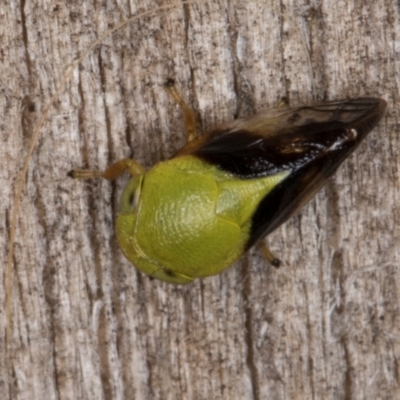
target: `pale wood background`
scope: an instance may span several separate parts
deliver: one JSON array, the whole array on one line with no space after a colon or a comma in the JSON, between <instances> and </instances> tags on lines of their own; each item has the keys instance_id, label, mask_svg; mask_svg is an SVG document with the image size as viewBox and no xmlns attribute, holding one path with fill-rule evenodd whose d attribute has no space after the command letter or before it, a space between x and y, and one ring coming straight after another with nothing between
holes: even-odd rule
<instances>
[{"instance_id":1,"label":"pale wood background","mask_svg":"<svg viewBox=\"0 0 400 400\"><path fill-rule=\"evenodd\" d=\"M133 22L102 42L78 67L52 108L31 161L19 217L14 262L14 278L11 365L7 369L5 342L5 306L1 306L0 369L1 399L396 399L400 398L400 260L399 161L400 5L392 0L263 0L205 0L152 14ZM274 105L281 96L288 96L292 105L314 101L364 95L382 96L389 104L387 116L318 196L297 216L270 237L271 248L285 261L278 271L267 265L257 251L252 251L223 274L181 288L150 280L136 271L120 254L112 227L124 178L115 183L73 181L65 176L70 169L80 167L102 168L127 155L148 166L173 154L185 142L180 111L161 87L166 77L175 77L184 95L199 113L198 126L203 130L221 122ZM68 67L98 36L128 17L169 2L146 0L34 0L0 2L0 100L2 116L0 123L1 250L0 301L4 304L5 264L14 186L37 121Z\"/></svg>"}]
</instances>

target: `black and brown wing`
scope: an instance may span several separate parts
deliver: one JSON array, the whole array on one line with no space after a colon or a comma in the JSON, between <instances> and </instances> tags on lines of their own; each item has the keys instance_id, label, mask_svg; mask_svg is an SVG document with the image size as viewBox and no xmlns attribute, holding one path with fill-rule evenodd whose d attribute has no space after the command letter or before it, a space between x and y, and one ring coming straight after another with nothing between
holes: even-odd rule
<instances>
[{"instance_id":1,"label":"black and brown wing","mask_svg":"<svg viewBox=\"0 0 400 400\"><path fill-rule=\"evenodd\" d=\"M248 249L260 238L269 234L284 222L313 196L376 125L382 117L386 108L386 101L376 98L359 98L294 108L280 108L222 125L187 145L179 154L192 154L229 172L244 179L250 179L273 175L285 171L291 171L287 178L283 181L262 200L253 217L251 234L248 245Z\"/></svg>"}]
</instances>

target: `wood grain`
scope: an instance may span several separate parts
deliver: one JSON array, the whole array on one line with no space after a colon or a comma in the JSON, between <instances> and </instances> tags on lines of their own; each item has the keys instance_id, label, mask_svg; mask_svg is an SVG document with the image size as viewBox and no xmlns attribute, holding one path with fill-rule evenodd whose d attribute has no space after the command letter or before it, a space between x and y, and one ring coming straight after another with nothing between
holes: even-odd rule
<instances>
[{"instance_id":1,"label":"wood grain","mask_svg":"<svg viewBox=\"0 0 400 400\"><path fill-rule=\"evenodd\" d=\"M400 399L400 298L400 208L399 136L400 6L394 1L332 0L311 1L201 0L187 5L179 4L137 19L101 42L77 67L51 109L32 157L22 198L16 236L13 275L11 343L7 353L4 333L0 339L0 385L3 399L349 399ZM387 116L321 192L300 213L269 238L272 249L282 258L284 266L276 271L254 249L223 274L181 288L150 280L136 271L120 254L113 229L119 196L127 177L114 183L73 181L66 176L71 169L81 167L102 168L128 155L147 167L168 157L184 144L183 122L179 110L161 86L167 77L175 78L184 97L198 111L198 127L203 131L219 123L272 106L285 95L293 105L320 100L370 95L384 97L389 103ZM5 297L6 261L15 186L37 122L69 65L108 29L138 13L170 3L153 0L56 1L0 2L1 72L0 172L1 208L0 240L3 272L0 276L1 328L6 330Z\"/></svg>"}]
</instances>

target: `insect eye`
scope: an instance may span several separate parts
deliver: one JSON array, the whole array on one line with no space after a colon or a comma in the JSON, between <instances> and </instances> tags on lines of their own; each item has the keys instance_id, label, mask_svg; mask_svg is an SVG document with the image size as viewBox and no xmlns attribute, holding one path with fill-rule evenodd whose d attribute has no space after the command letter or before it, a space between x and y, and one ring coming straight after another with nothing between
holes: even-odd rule
<instances>
[{"instance_id":1,"label":"insect eye","mask_svg":"<svg viewBox=\"0 0 400 400\"><path fill-rule=\"evenodd\" d=\"M119 212L125 214L130 214L134 212L137 206L140 195L140 191L142 179L142 176L138 175L131 178L131 179L126 186L122 194L119 208Z\"/></svg>"},{"instance_id":2,"label":"insect eye","mask_svg":"<svg viewBox=\"0 0 400 400\"><path fill-rule=\"evenodd\" d=\"M131 207L134 206L135 196L135 192L131 192L129 195L128 202L131 206Z\"/></svg>"}]
</instances>

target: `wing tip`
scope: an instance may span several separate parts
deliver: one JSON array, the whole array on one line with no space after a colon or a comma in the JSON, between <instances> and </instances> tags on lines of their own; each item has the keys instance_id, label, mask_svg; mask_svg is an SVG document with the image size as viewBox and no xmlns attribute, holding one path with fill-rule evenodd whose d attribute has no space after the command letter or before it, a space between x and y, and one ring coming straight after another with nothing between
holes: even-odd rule
<instances>
[{"instance_id":1,"label":"wing tip","mask_svg":"<svg viewBox=\"0 0 400 400\"><path fill-rule=\"evenodd\" d=\"M352 128L356 129L361 135L363 137L375 128L380 121L383 117L386 111L387 103L385 99L374 97L364 97L350 100L351 103L355 104L364 108L359 117L355 119L352 123Z\"/></svg>"}]
</instances>

